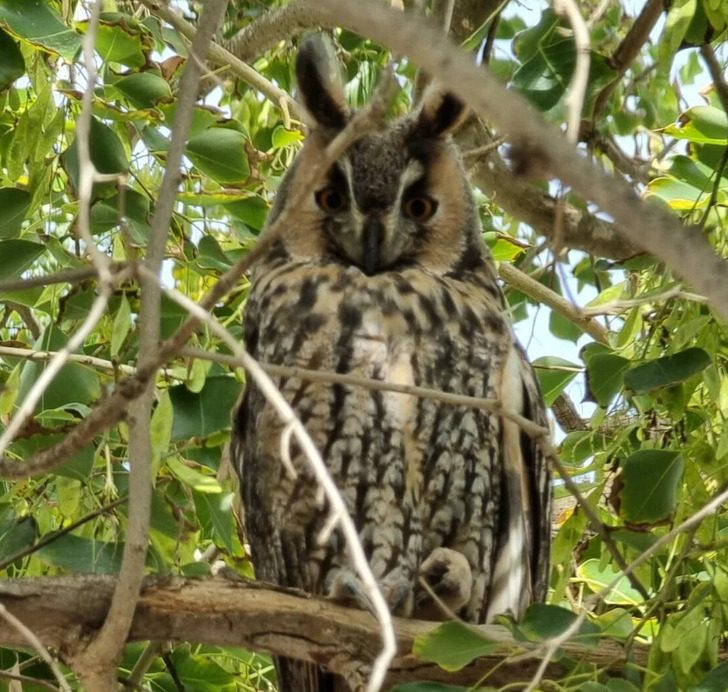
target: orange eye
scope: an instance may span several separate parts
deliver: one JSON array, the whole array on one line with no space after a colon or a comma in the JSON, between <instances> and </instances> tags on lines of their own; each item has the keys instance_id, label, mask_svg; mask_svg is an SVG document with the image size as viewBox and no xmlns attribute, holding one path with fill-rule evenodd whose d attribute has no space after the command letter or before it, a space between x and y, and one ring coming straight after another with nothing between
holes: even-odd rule
<instances>
[{"instance_id":1,"label":"orange eye","mask_svg":"<svg viewBox=\"0 0 728 692\"><path fill-rule=\"evenodd\" d=\"M403 203L403 211L405 215L414 221L421 222L426 221L433 216L437 208L437 202L430 197L424 196L415 196L408 199Z\"/></svg>"},{"instance_id":2,"label":"orange eye","mask_svg":"<svg viewBox=\"0 0 728 692\"><path fill-rule=\"evenodd\" d=\"M336 213L342 211L346 208L347 200L345 195L332 187L327 187L315 193L315 200L319 207L326 213Z\"/></svg>"}]
</instances>

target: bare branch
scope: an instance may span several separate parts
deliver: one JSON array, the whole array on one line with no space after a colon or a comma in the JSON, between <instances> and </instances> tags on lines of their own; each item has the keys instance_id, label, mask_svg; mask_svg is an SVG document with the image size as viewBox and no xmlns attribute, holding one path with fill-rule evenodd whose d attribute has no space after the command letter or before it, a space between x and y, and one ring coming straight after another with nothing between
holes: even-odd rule
<instances>
[{"instance_id":1,"label":"bare branch","mask_svg":"<svg viewBox=\"0 0 728 692\"><path fill-rule=\"evenodd\" d=\"M282 8L268 12L241 31L227 43L226 47L237 59L245 61L253 59L283 40L289 41L293 37L314 27L331 28L337 25L326 11L320 11L313 7L306 7L296 2L292 2Z\"/></svg>"},{"instance_id":2,"label":"bare branch","mask_svg":"<svg viewBox=\"0 0 728 692\"><path fill-rule=\"evenodd\" d=\"M147 550L152 488L151 481L151 462L150 419L154 397L153 380L150 376L131 409L129 452L130 465L128 526L119 578L104 625L94 638L71 657L85 687L91 690L111 689L115 683L117 666L130 628L143 577ZM165 253L169 226L180 176L179 171L197 96L197 87L209 44L223 15L228 0L210 0L204 7L197 32L190 50L191 58L185 64L166 163L165 173L151 223L151 235L145 259L146 268L151 275L143 274L139 277L141 286L139 367L148 369L152 374L156 372L159 335L161 293L157 279ZM93 44L88 51L93 61ZM99 266L103 286L104 276Z\"/></svg>"},{"instance_id":3,"label":"bare branch","mask_svg":"<svg viewBox=\"0 0 728 692\"><path fill-rule=\"evenodd\" d=\"M552 240L556 223L558 201L523 177L514 175L498 154L489 147L489 142L482 128L476 124L463 128L457 139L464 151L481 149L486 154L472 162L468 159L470 180L479 188L493 197L495 203L506 212L527 224L540 234ZM615 224L587 211L565 203L559 220L561 239L565 246L600 256L621 260L639 254L642 250L633 242L618 233Z\"/></svg>"}]
</instances>

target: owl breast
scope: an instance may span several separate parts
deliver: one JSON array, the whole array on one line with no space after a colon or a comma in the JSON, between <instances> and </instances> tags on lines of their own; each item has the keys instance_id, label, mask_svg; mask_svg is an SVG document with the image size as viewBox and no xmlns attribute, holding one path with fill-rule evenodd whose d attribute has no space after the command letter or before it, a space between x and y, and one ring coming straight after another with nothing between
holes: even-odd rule
<instances>
[{"instance_id":1,"label":"owl breast","mask_svg":"<svg viewBox=\"0 0 728 692\"><path fill-rule=\"evenodd\" d=\"M401 613L410 615L420 562L436 547L451 547L466 556L481 591L472 597L472 619L479 619L491 570L500 485L494 463L499 453L499 421L482 411L407 394L289 377L276 382L319 448L356 524L374 575L384 584L411 584L411 592L402 604ZM472 276L466 281L413 269L367 276L358 269L334 263L285 263L260 269L246 310L246 340L257 358L268 363L347 374L399 385L413 385L481 397L494 397L498 373L507 354L503 337L509 331L490 275ZM307 466L294 450L293 458L298 474L294 480L271 452L282 431L278 416L251 391L241 410L257 412L249 422L253 447L244 450L245 477L249 480L245 504L253 522L265 515L271 540L264 560L273 575L290 574L289 584L320 593L326 590L327 574L348 565L345 550L337 533L323 546L316 541L327 515Z\"/></svg>"}]
</instances>

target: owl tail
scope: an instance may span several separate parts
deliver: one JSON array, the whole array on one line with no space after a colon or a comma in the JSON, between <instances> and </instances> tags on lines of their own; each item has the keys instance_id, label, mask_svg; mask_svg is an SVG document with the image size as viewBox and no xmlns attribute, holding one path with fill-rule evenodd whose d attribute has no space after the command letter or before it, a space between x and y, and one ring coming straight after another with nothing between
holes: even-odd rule
<instances>
[{"instance_id":1,"label":"owl tail","mask_svg":"<svg viewBox=\"0 0 728 692\"><path fill-rule=\"evenodd\" d=\"M278 692L350 692L350 688L346 684L343 678L324 671L317 665L284 658L276 658L275 662L278 679Z\"/></svg>"}]
</instances>

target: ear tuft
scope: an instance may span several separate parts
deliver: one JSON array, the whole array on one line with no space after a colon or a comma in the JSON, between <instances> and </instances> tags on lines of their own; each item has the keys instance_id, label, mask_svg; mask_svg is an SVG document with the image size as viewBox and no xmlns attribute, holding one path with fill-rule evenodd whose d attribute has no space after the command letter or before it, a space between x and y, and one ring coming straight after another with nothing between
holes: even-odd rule
<instances>
[{"instance_id":1,"label":"ear tuft","mask_svg":"<svg viewBox=\"0 0 728 692\"><path fill-rule=\"evenodd\" d=\"M323 127L340 129L344 127L349 117L349 109L345 99L339 64L331 40L324 34L312 34L303 40L299 48L296 63L296 75L299 91L306 108L317 124Z\"/></svg>"},{"instance_id":2,"label":"ear tuft","mask_svg":"<svg viewBox=\"0 0 728 692\"><path fill-rule=\"evenodd\" d=\"M468 116L468 110L463 102L453 94L435 85L431 85L425 92L419 112L416 118L416 125L418 130L423 136L431 138L441 138L450 134L458 128Z\"/></svg>"}]
</instances>

